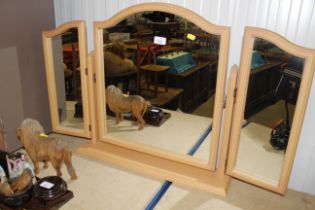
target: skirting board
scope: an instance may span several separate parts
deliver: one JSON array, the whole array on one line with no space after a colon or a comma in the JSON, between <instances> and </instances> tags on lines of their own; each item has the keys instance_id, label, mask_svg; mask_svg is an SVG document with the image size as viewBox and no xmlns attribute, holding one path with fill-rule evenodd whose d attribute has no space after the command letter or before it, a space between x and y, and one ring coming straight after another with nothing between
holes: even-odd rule
<instances>
[{"instance_id":1,"label":"skirting board","mask_svg":"<svg viewBox=\"0 0 315 210\"><path fill-rule=\"evenodd\" d=\"M133 171L162 180L167 180L180 186L194 188L214 194L222 196L226 196L228 185L229 187L230 177L224 174L221 174L193 166L180 163L170 160L157 157L137 151L124 148L105 142L99 142L95 143L90 143L82 145L78 148L78 153L93 158L112 164L121 166Z\"/></svg>"}]
</instances>

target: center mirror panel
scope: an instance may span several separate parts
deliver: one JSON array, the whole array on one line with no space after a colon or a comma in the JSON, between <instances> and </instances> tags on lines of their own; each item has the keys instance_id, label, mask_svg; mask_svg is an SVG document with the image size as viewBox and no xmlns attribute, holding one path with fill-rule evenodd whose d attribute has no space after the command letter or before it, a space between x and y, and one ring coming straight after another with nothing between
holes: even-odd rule
<instances>
[{"instance_id":1,"label":"center mirror panel","mask_svg":"<svg viewBox=\"0 0 315 210\"><path fill-rule=\"evenodd\" d=\"M103 51L105 84L103 91L106 104L106 126L107 136L133 143L145 145L175 154L191 155L195 158L204 162L209 161L214 108L216 92L216 86L221 39L218 35L208 33L184 18L170 13L153 11L137 13L129 16L115 26L103 29Z\"/></svg>"}]
</instances>

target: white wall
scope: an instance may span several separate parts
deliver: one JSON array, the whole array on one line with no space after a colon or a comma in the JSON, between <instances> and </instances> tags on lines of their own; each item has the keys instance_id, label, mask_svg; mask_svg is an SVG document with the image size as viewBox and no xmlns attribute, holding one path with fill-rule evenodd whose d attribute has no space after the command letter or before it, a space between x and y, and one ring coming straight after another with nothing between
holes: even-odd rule
<instances>
[{"instance_id":1,"label":"white wall","mask_svg":"<svg viewBox=\"0 0 315 210\"><path fill-rule=\"evenodd\" d=\"M104 20L109 18L119 11L129 6L145 2L162 2L174 4L184 7L193 11L215 24L231 26L231 35L228 67L230 67L234 64L239 64L244 26L253 26L267 28L280 34L289 40L299 45L310 48L315 48L315 0L169 0L159 1L137 0L54 0L55 6L56 26L71 20L82 19L86 20L88 31L88 47L89 51L93 50L93 21L98 20ZM314 123L312 119L315 115L315 84L313 83L300 140L292 174L289 185L290 188L309 193L315 194L315 164L312 164L315 159L315 141L312 130Z\"/></svg>"}]
</instances>

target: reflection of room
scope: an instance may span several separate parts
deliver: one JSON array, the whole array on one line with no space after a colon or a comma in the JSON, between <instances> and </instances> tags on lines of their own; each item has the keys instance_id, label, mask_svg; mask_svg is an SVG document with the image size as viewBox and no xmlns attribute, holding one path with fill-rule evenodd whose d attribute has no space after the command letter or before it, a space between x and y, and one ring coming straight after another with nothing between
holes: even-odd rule
<instances>
[{"instance_id":1,"label":"reflection of room","mask_svg":"<svg viewBox=\"0 0 315 210\"><path fill-rule=\"evenodd\" d=\"M218 36L208 34L193 24L180 17L171 14L160 12L147 12L131 16L112 28L104 29L104 34L105 52L112 52L123 59L128 58L137 66L140 73L137 84L139 87L135 87L133 83L130 87L126 87L126 80L121 79L124 86L124 91L135 92L137 88L140 94L150 101L153 105L173 110L180 109L185 112L193 112L214 93L218 55L219 40ZM113 78L113 74L122 73L125 78L126 72L131 69L124 70L120 69L115 72L107 68L106 85L119 83ZM124 42L124 46L125 50L114 50L109 46L116 41ZM168 71L168 79L167 85L164 78L164 71ZM169 69L164 70L156 66L169 66ZM158 72L158 78L155 82L155 73ZM166 91L164 87L166 84L169 88ZM154 91L157 84L157 90L158 94ZM128 81L129 86L133 81ZM182 105L178 102L180 98Z\"/></svg>"},{"instance_id":2,"label":"reflection of room","mask_svg":"<svg viewBox=\"0 0 315 210\"><path fill-rule=\"evenodd\" d=\"M82 105L81 92L80 69L79 52L78 37L78 33L77 29L73 28L60 35L53 38L54 61L56 82L57 94L58 110L59 120L62 126L74 128L83 128L83 116Z\"/></svg>"},{"instance_id":3,"label":"reflection of room","mask_svg":"<svg viewBox=\"0 0 315 210\"><path fill-rule=\"evenodd\" d=\"M246 121L241 132L237 169L241 171L258 177L276 185L278 183L281 172L285 150L287 145L291 127L300 84L301 75L303 70L303 59L292 56L271 43L264 40L256 38L254 44L252 55L250 75L244 116Z\"/></svg>"},{"instance_id":4,"label":"reflection of room","mask_svg":"<svg viewBox=\"0 0 315 210\"><path fill-rule=\"evenodd\" d=\"M179 153L185 154L204 133L211 124L213 112L218 60L220 37L206 32L202 30L194 24L180 17L165 12L143 12L130 16L112 28L103 29L105 82L106 86L114 84L127 94L137 94L149 101L152 106L162 108L164 112L171 114L169 118L158 127L147 126L139 132L135 123L131 122L122 122L116 125L114 120L111 116L107 116L107 130L110 135L130 140L137 139L146 144ZM173 139L165 148L162 142L155 140L148 136L159 136L165 139ZM177 133L171 133L175 130L181 130L183 137L179 138ZM184 141L190 142L184 147ZM191 126L191 122L195 122L195 126Z\"/></svg>"}]
</instances>

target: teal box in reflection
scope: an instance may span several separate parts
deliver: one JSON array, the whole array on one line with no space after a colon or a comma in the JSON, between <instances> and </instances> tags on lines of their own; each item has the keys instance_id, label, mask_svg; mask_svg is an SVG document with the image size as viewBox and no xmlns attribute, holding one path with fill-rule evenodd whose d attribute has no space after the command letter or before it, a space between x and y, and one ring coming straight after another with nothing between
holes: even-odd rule
<instances>
[{"instance_id":1,"label":"teal box in reflection","mask_svg":"<svg viewBox=\"0 0 315 210\"><path fill-rule=\"evenodd\" d=\"M257 68L266 64L266 62L260 52L256 51L255 50L252 54L251 65L251 69L253 69Z\"/></svg>"},{"instance_id":2,"label":"teal box in reflection","mask_svg":"<svg viewBox=\"0 0 315 210\"><path fill-rule=\"evenodd\" d=\"M196 61L193 57L191 53L182 51L180 52L173 52L158 56L156 60L157 64L159 65L170 66L169 73L175 74L179 74L188 70L196 66Z\"/></svg>"}]
</instances>

